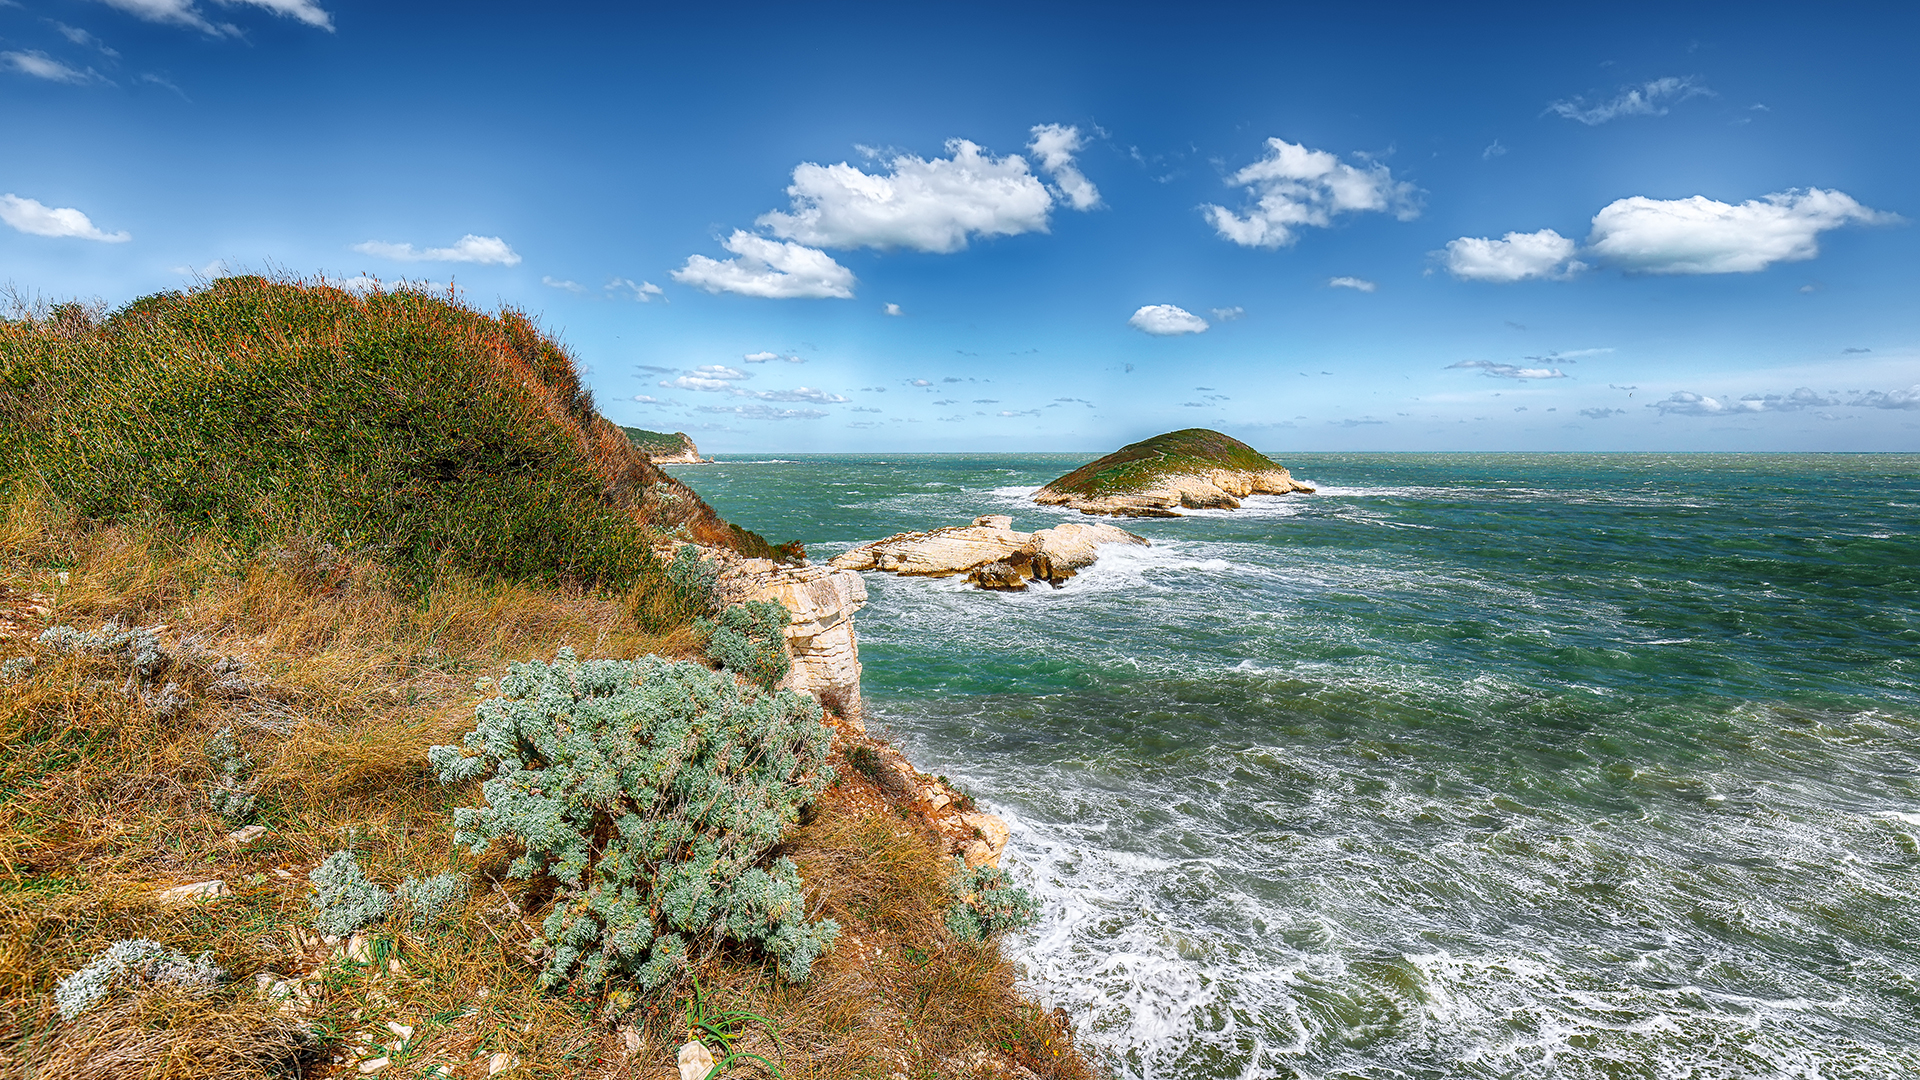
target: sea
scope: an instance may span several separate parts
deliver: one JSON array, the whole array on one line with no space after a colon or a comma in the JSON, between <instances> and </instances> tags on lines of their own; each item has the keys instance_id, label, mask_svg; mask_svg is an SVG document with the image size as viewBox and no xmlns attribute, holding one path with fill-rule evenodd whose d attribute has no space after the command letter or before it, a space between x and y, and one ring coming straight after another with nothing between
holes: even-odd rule
<instances>
[{"instance_id":1,"label":"sea","mask_svg":"<svg viewBox=\"0 0 1920 1080\"><path fill-rule=\"evenodd\" d=\"M1005 939L1032 995L1071 1014L1082 1045L1121 1078L1888 1078L1920 1074L1920 455L1510 454L1275 454L1317 494L1251 498L1242 509L1120 521L1152 546L1111 548L1063 588L989 594L960 581L866 575L870 603L856 618L870 724L1011 823L1010 873L1045 903L1039 925ZM1027 530L1081 517L1030 503L1034 488L1098 455L739 456L672 470L731 520L826 559L856 543L1003 513Z\"/></svg>"}]
</instances>

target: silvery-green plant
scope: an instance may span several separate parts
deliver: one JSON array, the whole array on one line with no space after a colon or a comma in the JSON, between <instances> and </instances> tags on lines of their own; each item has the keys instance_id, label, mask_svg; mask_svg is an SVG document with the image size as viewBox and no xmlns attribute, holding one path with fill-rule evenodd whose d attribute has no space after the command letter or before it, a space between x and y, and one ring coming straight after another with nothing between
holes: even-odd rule
<instances>
[{"instance_id":1,"label":"silvery-green plant","mask_svg":"<svg viewBox=\"0 0 1920 1080\"><path fill-rule=\"evenodd\" d=\"M690 613L703 616L718 610L718 565L703 558L698 548L690 544L682 544L664 570L666 579L680 594Z\"/></svg>"},{"instance_id":2,"label":"silvery-green plant","mask_svg":"<svg viewBox=\"0 0 1920 1080\"><path fill-rule=\"evenodd\" d=\"M500 683L500 696L482 701L462 746L434 746L428 760L444 783L482 778L486 805L455 810L455 840L478 852L501 840L522 849L508 876L551 881L557 888L555 903L542 928L550 952L541 981L596 991L614 978L656 988L686 966L690 952L722 938L761 946L776 959L785 978L799 982L839 931L834 921L808 922L797 870L789 860L765 858L803 806L832 780L826 757L831 737L815 701L790 692L761 694L701 665L649 656L632 661L580 660L563 648L552 663L517 663Z\"/></svg>"},{"instance_id":3,"label":"silvery-green plant","mask_svg":"<svg viewBox=\"0 0 1920 1080\"><path fill-rule=\"evenodd\" d=\"M310 873L309 878L316 890L308 899L315 911L313 926L323 934L343 936L385 918L392 910L393 896L372 883L364 874L351 850L343 849L332 854Z\"/></svg>"},{"instance_id":4,"label":"silvery-green plant","mask_svg":"<svg viewBox=\"0 0 1920 1080\"><path fill-rule=\"evenodd\" d=\"M1038 901L1026 890L1013 885L1007 874L997 867L983 866L970 870L956 860L955 873L949 881L949 891L953 898L946 914L946 925L955 938L965 941L981 941L998 932L1030 925L1037 921Z\"/></svg>"},{"instance_id":5,"label":"silvery-green plant","mask_svg":"<svg viewBox=\"0 0 1920 1080\"><path fill-rule=\"evenodd\" d=\"M791 660L786 648L784 630L792 618L785 607L773 601L750 601L731 606L711 620L700 618L693 623L695 635L702 640L707 655L727 669L748 678L766 689L772 689L791 670Z\"/></svg>"},{"instance_id":6,"label":"silvery-green plant","mask_svg":"<svg viewBox=\"0 0 1920 1080\"><path fill-rule=\"evenodd\" d=\"M217 778L202 785L210 806L230 827L243 826L253 821L257 812L257 796L246 783L252 772L253 759L240 748L231 726L224 726L207 741L205 750Z\"/></svg>"},{"instance_id":7,"label":"silvery-green plant","mask_svg":"<svg viewBox=\"0 0 1920 1080\"><path fill-rule=\"evenodd\" d=\"M217 988L227 975L212 962L210 952L193 959L175 950L146 939L125 939L114 943L83 967L60 982L54 992L55 1004L63 1019L70 1021L106 998L115 987L171 986L184 989L209 990Z\"/></svg>"},{"instance_id":8,"label":"silvery-green plant","mask_svg":"<svg viewBox=\"0 0 1920 1080\"><path fill-rule=\"evenodd\" d=\"M435 924L450 919L470 893L468 883L462 875L451 873L443 873L423 878L406 878L396 890L396 897L406 911L414 930L424 930Z\"/></svg>"},{"instance_id":9,"label":"silvery-green plant","mask_svg":"<svg viewBox=\"0 0 1920 1080\"><path fill-rule=\"evenodd\" d=\"M123 629L117 621L108 621L98 631L82 632L70 626L60 625L49 627L35 639L39 645L61 654L81 653L124 660L141 681L153 680L169 666L173 658L152 631L143 628Z\"/></svg>"}]
</instances>

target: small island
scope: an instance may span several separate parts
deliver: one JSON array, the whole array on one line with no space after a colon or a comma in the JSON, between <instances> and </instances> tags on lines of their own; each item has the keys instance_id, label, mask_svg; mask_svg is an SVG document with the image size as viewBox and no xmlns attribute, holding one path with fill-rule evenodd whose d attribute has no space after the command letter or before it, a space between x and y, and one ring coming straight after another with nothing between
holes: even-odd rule
<instances>
[{"instance_id":1,"label":"small island","mask_svg":"<svg viewBox=\"0 0 1920 1080\"><path fill-rule=\"evenodd\" d=\"M705 463L711 459L702 459L693 440L685 432L665 433L622 425L621 429L641 452L645 454L656 464L686 464Z\"/></svg>"},{"instance_id":2,"label":"small island","mask_svg":"<svg viewBox=\"0 0 1920 1080\"><path fill-rule=\"evenodd\" d=\"M1194 428L1171 432L1131 444L1052 481L1035 492L1032 500L1039 505L1070 507L1092 515L1179 517L1178 509L1237 509L1249 494L1312 493L1315 489L1292 478L1288 470L1241 442L1214 430Z\"/></svg>"}]
</instances>

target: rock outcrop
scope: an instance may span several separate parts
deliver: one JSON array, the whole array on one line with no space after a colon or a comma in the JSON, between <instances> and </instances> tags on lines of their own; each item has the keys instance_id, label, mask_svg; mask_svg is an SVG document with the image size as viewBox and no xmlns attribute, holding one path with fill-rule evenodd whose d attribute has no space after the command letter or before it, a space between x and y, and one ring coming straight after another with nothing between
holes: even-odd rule
<instances>
[{"instance_id":1,"label":"rock outcrop","mask_svg":"<svg viewBox=\"0 0 1920 1080\"><path fill-rule=\"evenodd\" d=\"M862 726L861 673L853 615L868 600L864 584L858 574L819 565L792 566L765 559L745 559L708 549L707 554L720 560L722 569L718 585L727 604L766 599L783 604L793 617L785 632L793 668L779 687L811 695L854 726Z\"/></svg>"},{"instance_id":2,"label":"rock outcrop","mask_svg":"<svg viewBox=\"0 0 1920 1080\"><path fill-rule=\"evenodd\" d=\"M1292 478L1288 470L1231 437L1205 429L1187 429L1131 444L1055 480L1036 491L1032 499L1040 505L1067 506L1094 515L1178 517L1179 509L1238 509L1246 496L1257 494L1313 493L1314 488Z\"/></svg>"},{"instance_id":3,"label":"rock outcrop","mask_svg":"<svg viewBox=\"0 0 1920 1080\"><path fill-rule=\"evenodd\" d=\"M950 576L965 574L978 588L1022 591L1033 581L1045 581L1057 588L1096 560L1098 547L1108 544L1147 545L1146 539L1109 525L1071 522L1029 533L1015 531L1007 515L982 515L969 525L896 535L855 547L831 560L831 567L845 571L877 570L910 576Z\"/></svg>"}]
</instances>

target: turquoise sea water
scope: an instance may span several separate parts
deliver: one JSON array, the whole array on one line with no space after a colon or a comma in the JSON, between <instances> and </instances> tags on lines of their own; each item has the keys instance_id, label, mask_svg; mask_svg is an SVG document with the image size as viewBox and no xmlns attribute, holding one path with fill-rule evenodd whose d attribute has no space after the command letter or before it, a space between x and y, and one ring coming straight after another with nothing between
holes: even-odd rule
<instances>
[{"instance_id":1,"label":"turquoise sea water","mask_svg":"<svg viewBox=\"0 0 1920 1080\"><path fill-rule=\"evenodd\" d=\"M950 776L1012 822L1014 874L1048 902L1043 923L1010 943L1038 996L1071 1010L1085 1038L1126 1077L1891 1077L1920 1072L1920 456L1582 455L1281 455L1318 495L1252 499L1244 510L1126 523L1154 546L1114 550L1063 590L991 595L948 581L867 576L871 602L857 620L871 714L923 768ZM1008 512L1023 529L1078 516L1032 507L1025 495L1083 456L796 457L673 469L728 517L824 559L858 541Z\"/></svg>"}]
</instances>

